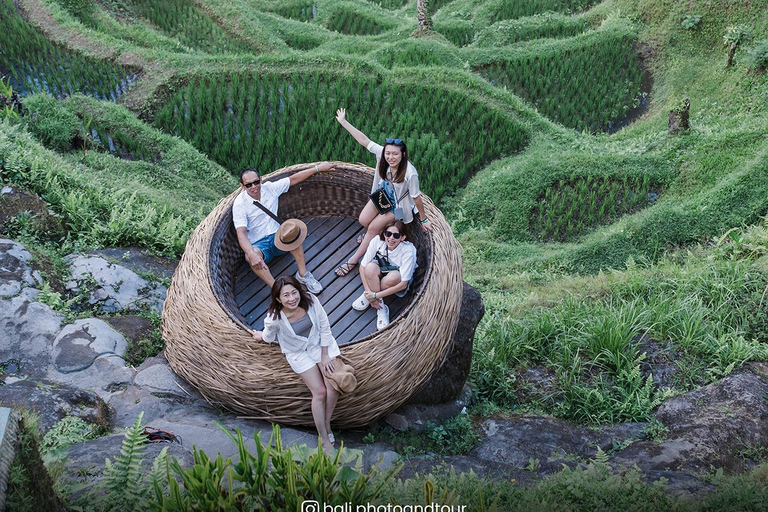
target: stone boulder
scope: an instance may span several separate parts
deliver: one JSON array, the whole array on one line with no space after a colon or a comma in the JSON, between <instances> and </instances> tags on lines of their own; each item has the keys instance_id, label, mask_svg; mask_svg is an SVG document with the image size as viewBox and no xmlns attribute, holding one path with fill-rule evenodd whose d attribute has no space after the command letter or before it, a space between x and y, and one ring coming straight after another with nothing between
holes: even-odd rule
<instances>
[{"instance_id":1,"label":"stone boulder","mask_svg":"<svg viewBox=\"0 0 768 512\"><path fill-rule=\"evenodd\" d=\"M412 404L441 404L459 399L470 371L475 330L484 315L485 311L480 293L465 282L463 286L462 304L459 316L458 326L453 338L449 349L440 367L429 380L414 393L407 403Z\"/></svg>"},{"instance_id":2,"label":"stone boulder","mask_svg":"<svg viewBox=\"0 0 768 512\"><path fill-rule=\"evenodd\" d=\"M126 366L122 357L127 347L125 338L103 321L95 318L80 319L63 328L56 337L53 343L48 378L55 381L94 391L106 400L116 391L130 383L134 375L134 371Z\"/></svg>"},{"instance_id":3,"label":"stone boulder","mask_svg":"<svg viewBox=\"0 0 768 512\"><path fill-rule=\"evenodd\" d=\"M617 446L642 436L642 430L645 424L626 424L597 430L578 426L563 420L541 416L522 416L514 415L507 418L491 418L482 423L484 438L473 450L471 454L477 458L517 468L546 473L553 473L562 469L563 464L571 466L594 458L599 448L606 452Z\"/></svg>"},{"instance_id":4,"label":"stone boulder","mask_svg":"<svg viewBox=\"0 0 768 512\"><path fill-rule=\"evenodd\" d=\"M64 316L52 310L49 306L35 301L39 292L31 288L24 288L19 295L7 300L0 299L0 364L13 360L15 368L12 372L0 372L0 376L6 383L21 378L45 378L47 374L53 342L60 329Z\"/></svg>"},{"instance_id":5,"label":"stone boulder","mask_svg":"<svg viewBox=\"0 0 768 512\"><path fill-rule=\"evenodd\" d=\"M128 310L139 310L149 308L160 313L166 294L166 287L160 284L146 280L124 266L112 263L100 257L76 255L69 255L67 259L71 274L72 280L66 284L66 288L73 293L87 292L89 296L89 304L97 306L100 310L106 313Z\"/></svg>"},{"instance_id":6,"label":"stone boulder","mask_svg":"<svg viewBox=\"0 0 768 512\"><path fill-rule=\"evenodd\" d=\"M106 429L110 428L110 417L108 405L96 394L74 387L45 380L24 379L13 383L0 386L0 405L7 407L23 407L35 412L39 417L38 426L43 433L47 432L53 425L67 416L75 416Z\"/></svg>"},{"instance_id":7,"label":"stone boulder","mask_svg":"<svg viewBox=\"0 0 768 512\"><path fill-rule=\"evenodd\" d=\"M711 467L722 468L728 473L737 473L753 467L762 457L761 452L768 442L768 363L751 363L739 371L717 382L668 400L657 409L656 416L670 431L661 442L645 441L634 443L614 456L615 463L631 466L635 464L645 471L679 471L691 473L709 472Z\"/></svg>"},{"instance_id":8,"label":"stone boulder","mask_svg":"<svg viewBox=\"0 0 768 512\"><path fill-rule=\"evenodd\" d=\"M42 285L42 278L39 272L33 269L30 265L31 255L24 246L8 239L0 239L0 297L12 297L18 295L24 286L34 287L38 287Z\"/></svg>"}]
</instances>

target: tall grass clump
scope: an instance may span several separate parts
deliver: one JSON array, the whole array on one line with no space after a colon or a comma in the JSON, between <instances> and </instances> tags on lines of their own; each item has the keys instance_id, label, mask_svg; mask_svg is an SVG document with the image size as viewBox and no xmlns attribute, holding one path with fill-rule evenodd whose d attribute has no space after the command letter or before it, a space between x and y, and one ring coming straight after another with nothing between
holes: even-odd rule
<instances>
[{"instance_id":1,"label":"tall grass clump","mask_svg":"<svg viewBox=\"0 0 768 512\"><path fill-rule=\"evenodd\" d=\"M229 75L212 75L196 77L185 87L176 92L156 114L154 125L186 140L234 173L243 167L256 166L266 171L301 162L322 159L371 162L370 154L348 137L343 137L333 116L338 106L345 106L360 128L376 141L395 136L406 140L415 165L419 171L421 188L436 199L454 190L483 165L496 157L517 152L528 142L528 130L515 120L465 94L421 83L380 81L376 79L316 73L294 73L289 76L270 74L233 73ZM480 134L475 126L482 126L486 129Z\"/></svg>"},{"instance_id":2,"label":"tall grass clump","mask_svg":"<svg viewBox=\"0 0 768 512\"><path fill-rule=\"evenodd\" d=\"M167 35L176 39L183 45L209 53L246 53L255 51L250 45L225 31L202 9L191 0L156 1L152 0L129 0L136 13L156 26Z\"/></svg>"},{"instance_id":3,"label":"tall grass clump","mask_svg":"<svg viewBox=\"0 0 768 512\"><path fill-rule=\"evenodd\" d=\"M474 43L475 47L500 47L524 41L530 41L543 38L563 38L572 37L585 32L590 28L590 24L585 16L570 16L548 12L518 19L501 21L479 32Z\"/></svg>"},{"instance_id":4,"label":"tall grass clump","mask_svg":"<svg viewBox=\"0 0 768 512\"><path fill-rule=\"evenodd\" d=\"M679 263L668 261L647 269L635 268L614 275L598 299L570 296L555 305L527 310L518 318L496 315L483 320L476 339L471 378L480 397L499 406L531 408L585 424L601 424L648 419L652 409L673 393L685 391L722 378L749 361L766 360L768 347L759 340L755 325L764 326L766 315L756 318L753 312L764 310L762 295L768 285L768 274L748 261L733 261L716 254L714 258L703 256ZM663 382L654 375L654 362L646 362L649 353L666 359L666 364L676 368L674 378ZM532 385L527 376L529 369L548 376L543 384Z\"/></svg>"},{"instance_id":5,"label":"tall grass clump","mask_svg":"<svg viewBox=\"0 0 768 512\"><path fill-rule=\"evenodd\" d=\"M315 2L307 0L287 0L289 1L280 2L279 5L273 8L273 12L283 17L305 22L313 20L318 15L318 7Z\"/></svg>"},{"instance_id":6,"label":"tall grass clump","mask_svg":"<svg viewBox=\"0 0 768 512\"><path fill-rule=\"evenodd\" d=\"M661 189L660 185L651 183L649 176L612 178L587 176L588 177L569 181L559 180L551 186L546 188L537 200L532 216L532 232L537 233L541 241L564 241L579 236L600 225L606 225L623 215L631 213L651 204L658 199Z\"/></svg>"},{"instance_id":7,"label":"tall grass clump","mask_svg":"<svg viewBox=\"0 0 768 512\"><path fill-rule=\"evenodd\" d=\"M66 238L59 243L76 251L92 248L130 246L145 247L161 254L180 257L190 232L225 193L233 189L236 181L229 176L216 187L201 180L186 177L197 171L214 174L218 167L210 161L203 167L204 157L180 141L165 136L168 152L162 168L145 162L126 161L90 150L84 158L80 152L62 155L46 150L19 126L0 123L0 181L31 191L44 198L50 211L60 217L66 231ZM191 188L196 193L190 196Z\"/></svg>"},{"instance_id":8,"label":"tall grass clump","mask_svg":"<svg viewBox=\"0 0 768 512\"><path fill-rule=\"evenodd\" d=\"M342 5L335 8L332 13L328 16L326 27L330 30L349 35L376 35L387 31L395 27L395 24L385 18L364 13L345 5Z\"/></svg>"},{"instance_id":9,"label":"tall grass clump","mask_svg":"<svg viewBox=\"0 0 768 512\"><path fill-rule=\"evenodd\" d=\"M493 84L508 88L529 101L543 114L551 119L568 127L589 132L612 131L629 112L645 101L641 87L644 73L637 53L634 47L635 39L627 35L607 31L600 32L598 36L580 39L584 44L562 46L552 45L545 50L477 66L476 70Z\"/></svg>"},{"instance_id":10,"label":"tall grass clump","mask_svg":"<svg viewBox=\"0 0 768 512\"><path fill-rule=\"evenodd\" d=\"M23 95L39 92L43 92L59 99L79 92L96 98L114 101L127 91L138 76L137 72L105 60L86 57L54 44L22 18L12 0L0 0L0 25L4 26L0 34L0 75L8 75L14 90Z\"/></svg>"},{"instance_id":11,"label":"tall grass clump","mask_svg":"<svg viewBox=\"0 0 768 512\"><path fill-rule=\"evenodd\" d=\"M564 13L568 14L584 10L599 2L599 0L497 0L486 3L482 8L491 12L490 16L491 24L503 20L514 19L546 12Z\"/></svg>"}]
</instances>

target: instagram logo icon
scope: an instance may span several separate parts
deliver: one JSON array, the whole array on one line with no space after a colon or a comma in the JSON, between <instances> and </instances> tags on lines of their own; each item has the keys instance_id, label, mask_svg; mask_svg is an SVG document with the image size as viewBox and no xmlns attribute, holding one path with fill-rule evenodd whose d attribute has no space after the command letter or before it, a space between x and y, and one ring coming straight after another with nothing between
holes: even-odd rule
<instances>
[{"instance_id":1,"label":"instagram logo icon","mask_svg":"<svg viewBox=\"0 0 768 512\"><path fill-rule=\"evenodd\" d=\"M302 503L301 508L301 512L320 512L321 508L319 502L311 500L307 500Z\"/></svg>"}]
</instances>

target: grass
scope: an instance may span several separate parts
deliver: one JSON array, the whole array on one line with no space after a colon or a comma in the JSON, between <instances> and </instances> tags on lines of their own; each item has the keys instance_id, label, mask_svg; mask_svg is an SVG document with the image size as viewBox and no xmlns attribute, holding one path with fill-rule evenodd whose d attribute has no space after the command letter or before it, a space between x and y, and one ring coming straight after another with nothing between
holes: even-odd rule
<instances>
[{"instance_id":1,"label":"grass","mask_svg":"<svg viewBox=\"0 0 768 512\"><path fill-rule=\"evenodd\" d=\"M653 419L652 410L666 398L723 378L749 361L765 360L768 215L768 74L757 70L767 35L765 3L664 0L580 2L452 0L432 3L436 34L415 39L415 2L204 0L194 9L252 51L191 44L183 33L158 26L117 2L100 2L85 21L51 3L42 4L53 20L44 34L83 56L108 55L119 65L141 67L141 77L120 101L130 108L77 95L60 104L56 118L64 128L0 122L1 180L39 193L66 227L61 240L47 240L28 216L13 220L14 234L71 249L133 244L178 257L191 230L221 197L236 187L232 172L250 164L266 170L321 158L371 161L332 120L336 107L347 106L357 125L374 138L397 136L407 140L424 189L439 200L463 249L465 280L480 289L488 312L477 332L471 377L483 411L539 411L589 425ZM437 493L504 510L559 507L615 509L657 506L685 510L693 505L667 496L663 484L645 485L634 472L615 475L597 463L586 469L562 473L529 492L453 475L440 477ZM701 508L716 509L719 502L760 499L765 469L726 483ZM639 66L653 74L653 87L644 116L614 134L596 133L614 123L638 98ZM460 424L454 437L445 425L404 443L403 451L432 451L470 437ZM745 26L754 37L737 50L734 66L726 70L723 37L729 26ZM676 137L667 134L667 114L687 97L691 102L691 131ZM393 496L423 499L422 479L393 488ZM652 355L676 367L673 379L661 382L653 372ZM585 63L569 71L569 60L579 51ZM618 58L590 58L599 49ZM527 377L533 370L545 377L538 384ZM699 22L685 27L682 21L695 15ZM654 435L663 436L663 428L651 423ZM611 96L613 103L585 105Z\"/></svg>"}]
</instances>

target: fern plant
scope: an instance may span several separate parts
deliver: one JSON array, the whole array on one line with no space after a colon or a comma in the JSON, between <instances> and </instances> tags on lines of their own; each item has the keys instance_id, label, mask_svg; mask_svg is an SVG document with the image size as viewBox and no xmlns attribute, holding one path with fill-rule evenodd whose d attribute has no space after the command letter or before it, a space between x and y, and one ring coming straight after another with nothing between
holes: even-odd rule
<instances>
[{"instance_id":1,"label":"fern plant","mask_svg":"<svg viewBox=\"0 0 768 512\"><path fill-rule=\"evenodd\" d=\"M131 427L127 428L120 452L113 460L105 459L105 467L102 480L86 495L80 507L74 506L73 510L134 512L145 511L151 496L150 492L153 487L164 488L168 480L167 473L167 447L162 450L154 460L150 470L145 473L142 463L146 450L147 437L142 428L143 411Z\"/></svg>"}]
</instances>

